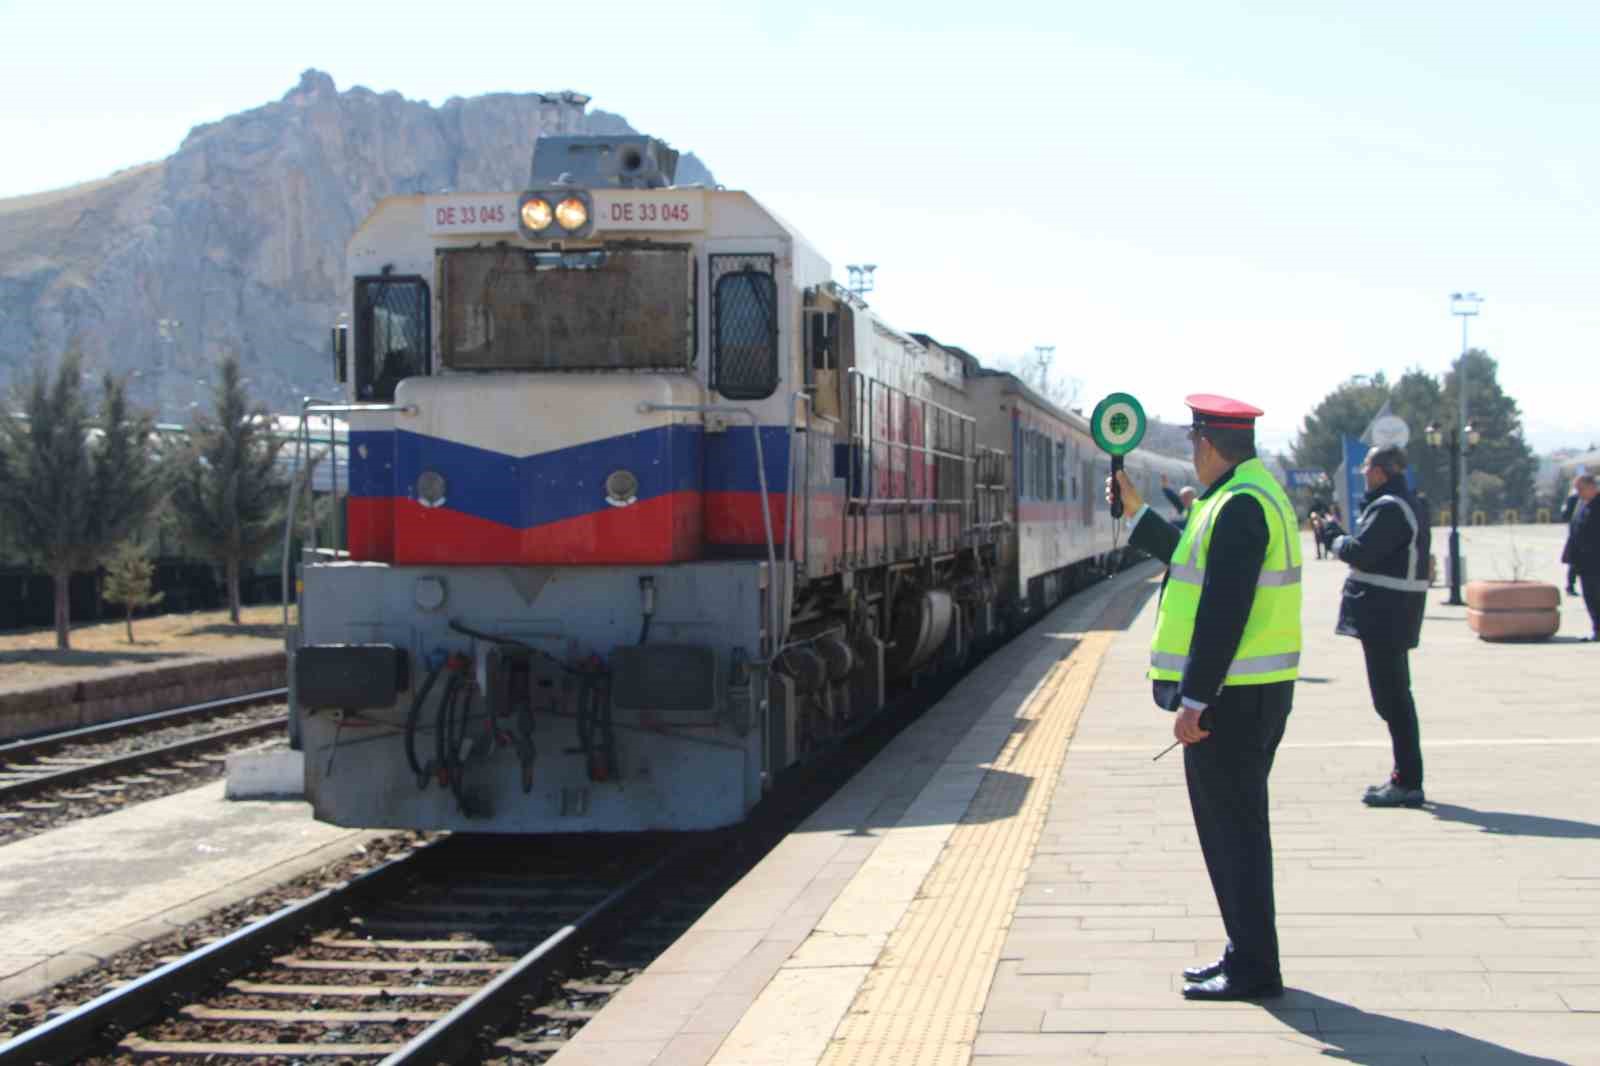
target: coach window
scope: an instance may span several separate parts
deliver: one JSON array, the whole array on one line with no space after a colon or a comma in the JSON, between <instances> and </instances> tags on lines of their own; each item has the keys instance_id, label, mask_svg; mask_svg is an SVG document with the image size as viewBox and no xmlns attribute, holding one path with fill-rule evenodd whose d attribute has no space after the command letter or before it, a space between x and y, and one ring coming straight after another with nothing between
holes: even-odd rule
<instances>
[{"instance_id":1,"label":"coach window","mask_svg":"<svg viewBox=\"0 0 1600 1066\"><path fill-rule=\"evenodd\" d=\"M773 257L769 255L713 255L709 257L712 280L712 349L711 387L726 398L748 400L761 399L771 395L778 386L778 346L777 291L773 275Z\"/></svg>"},{"instance_id":2,"label":"coach window","mask_svg":"<svg viewBox=\"0 0 1600 1066\"><path fill-rule=\"evenodd\" d=\"M354 362L356 396L361 402L392 403L397 383L407 377L426 374L429 370L429 298L427 285L420 277L385 276L357 278L355 292L355 315Z\"/></svg>"}]
</instances>

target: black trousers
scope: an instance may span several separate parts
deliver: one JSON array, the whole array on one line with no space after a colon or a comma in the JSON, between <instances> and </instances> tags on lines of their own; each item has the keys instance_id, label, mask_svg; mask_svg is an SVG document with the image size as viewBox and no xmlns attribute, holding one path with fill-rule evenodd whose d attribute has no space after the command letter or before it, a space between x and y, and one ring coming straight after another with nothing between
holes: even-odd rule
<instances>
[{"instance_id":1,"label":"black trousers","mask_svg":"<svg viewBox=\"0 0 1600 1066\"><path fill-rule=\"evenodd\" d=\"M1600 569L1580 571L1579 576L1582 582L1582 595L1593 626L1593 633L1600 638Z\"/></svg>"},{"instance_id":2,"label":"black trousers","mask_svg":"<svg viewBox=\"0 0 1600 1066\"><path fill-rule=\"evenodd\" d=\"M1292 706L1293 682L1266 685L1225 687L1215 706L1211 735L1202 742L1184 747L1188 791L1199 840L1229 941L1226 965L1229 976L1249 984L1281 981L1276 924L1268 801L1268 776Z\"/></svg>"},{"instance_id":3,"label":"black trousers","mask_svg":"<svg viewBox=\"0 0 1600 1066\"><path fill-rule=\"evenodd\" d=\"M1412 693L1407 648L1363 640L1362 644L1371 694L1376 712L1385 722L1391 736L1396 783L1406 788L1423 789L1423 769L1418 718Z\"/></svg>"}]
</instances>

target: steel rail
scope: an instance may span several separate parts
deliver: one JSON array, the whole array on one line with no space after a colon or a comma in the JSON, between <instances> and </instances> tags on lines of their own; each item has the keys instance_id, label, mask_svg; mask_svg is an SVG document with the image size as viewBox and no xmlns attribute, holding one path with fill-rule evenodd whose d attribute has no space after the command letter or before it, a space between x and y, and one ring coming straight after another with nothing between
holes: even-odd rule
<instances>
[{"instance_id":1,"label":"steel rail","mask_svg":"<svg viewBox=\"0 0 1600 1066\"><path fill-rule=\"evenodd\" d=\"M233 707L240 707L287 698L288 688L275 688L180 707L59 732L45 734L0 744L0 764L11 758L45 753L67 744L95 740L127 731L180 723L190 718L204 717L208 712Z\"/></svg>"},{"instance_id":2,"label":"steel rail","mask_svg":"<svg viewBox=\"0 0 1600 1066\"><path fill-rule=\"evenodd\" d=\"M395 858L339 887L326 889L189 954L0 1045L0 1066L30 1066L42 1062L64 1062L85 1054L99 1044L106 1029L129 1031L159 1015L175 999L186 999L212 988L220 973L241 970L262 953L289 944L313 925L324 923L349 904L387 890L392 883L411 874L449 838Z\"/></svg>"},{"instance_id":3,"label":"steel rail","mask_svg":"<svg viewBox=\"0 0 1600 1066\"><path fill-rule=\"evenodd\" d=\"M173 758L199 752L217 744L263 736L280 735L286 729L288 718L286 714L266 720L100 761L0 784L0 801L20 799L63 786L137 769Z\"/></svg>"},{"instance_id":4,"label":"steel rail","mask_svg":"<svg viewBox=\"0 0 1600 1066\"><path fill-rule=\"evenodd\" d=\"M667 855L578 918L549 937L436 1022L418 1034L397 1051L382 1060L381 1066L428 1066L466 1061L486 1028L493 1027L515 1008L523 995L539 987L551 974L569 963L583 944L616 922L671 867L687 854L687 850Z\"/></svg>"}]
</instances>

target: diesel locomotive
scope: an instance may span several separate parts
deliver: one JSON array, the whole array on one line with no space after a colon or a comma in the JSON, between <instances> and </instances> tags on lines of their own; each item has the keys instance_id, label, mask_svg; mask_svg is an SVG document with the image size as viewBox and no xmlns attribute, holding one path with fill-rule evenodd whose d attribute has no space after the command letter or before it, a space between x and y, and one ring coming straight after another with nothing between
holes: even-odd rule
<instances>
[{"instance_id":1,"label":"diesel locomotive","mask_svg":"<svg viewBox=\"0 0 1600 1066\"><path fill-rule=\"evenodd\" d=\"M562 137L540 139L524 191L388 197L350 239L351 321L334 332L342 401L309 409L349 420L346 547L303 552L298 622L291 632L292 712L305 754L306 791L318 818L341 825L529 833L704 829L738 823L783 773L880 711L897 688L959 663L1119 562L1118 531L1099 496L1104 471L1083 416L1058 408L1011 374L987 370L966 350L895 328L834 279L831 265L798 232L746 191L672 184L677 153L652 137ZM1158 476L1187 477L1187 463L1135 452L1127 468L1153 499Z\"/></svg>"}]
</instances>

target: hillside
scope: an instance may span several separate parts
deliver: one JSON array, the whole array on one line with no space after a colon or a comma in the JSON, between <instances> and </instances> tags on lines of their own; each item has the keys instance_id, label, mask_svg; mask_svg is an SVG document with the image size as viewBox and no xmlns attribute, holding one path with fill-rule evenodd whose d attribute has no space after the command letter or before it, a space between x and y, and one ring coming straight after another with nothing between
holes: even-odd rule
<instances>
[{"instance_id":1,"label":"hillside","mask_svg":"<svg viewBox=\"0 0 1600 1066\"><path fill-rule=\"evenodd\" d=\"M182 419L193 402L208 403L212 365L224 349L240 352L252 392L275 409L290 410L305 395L328 391L327 330L350 299L343 266L345 241L379 197L395 193L516 189L526 184L533 143L539 134L632 132L621 116L587 109L582 94L503 93L447 100L441 107L359 87L340 92L326 73L309 70L282 100L193 129L173 156L79 186L0 201L0 389L39 358L53 358L72 344L84 350L86 369L130 374L134 399L168 419ZM700 162L687 152L679 165L680 182L712 181Z\"/></svg>"}]
</instances>

